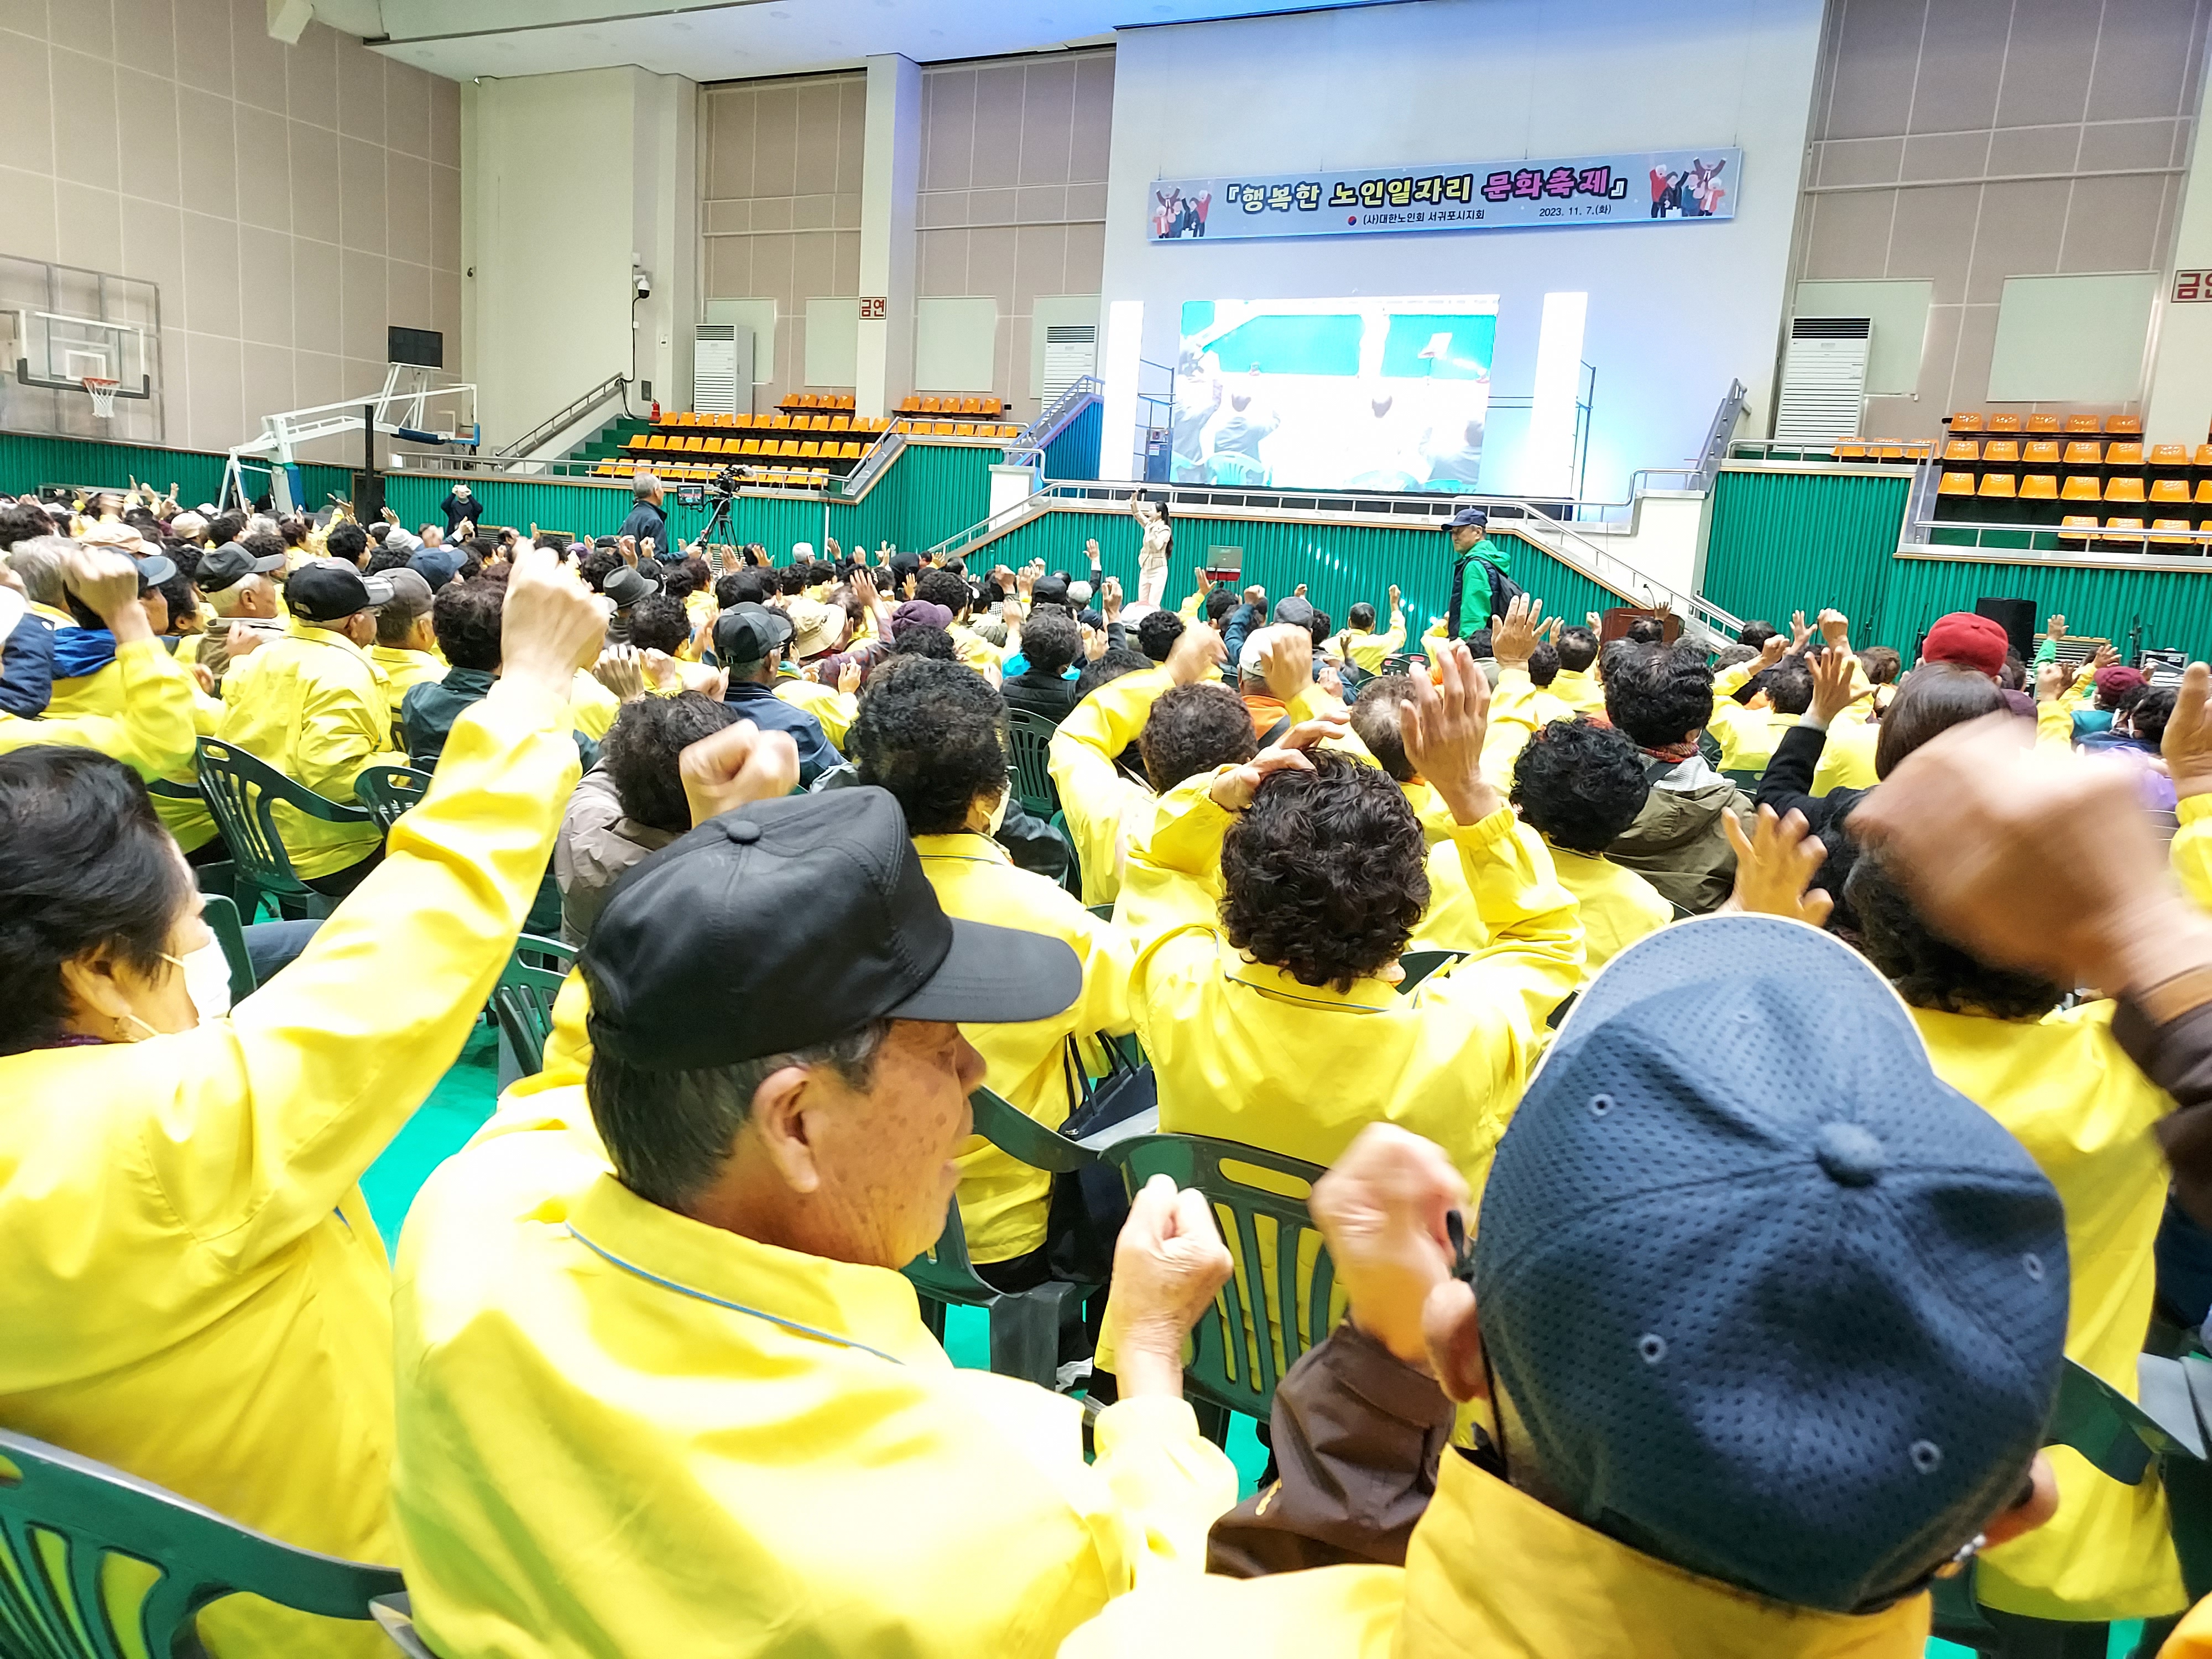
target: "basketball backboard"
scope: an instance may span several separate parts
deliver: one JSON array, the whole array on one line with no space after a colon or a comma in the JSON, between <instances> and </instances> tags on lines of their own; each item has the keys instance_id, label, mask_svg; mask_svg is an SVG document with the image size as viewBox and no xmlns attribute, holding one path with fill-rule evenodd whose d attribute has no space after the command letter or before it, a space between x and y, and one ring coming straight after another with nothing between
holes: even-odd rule
<instances>
[{"instance_id":1,"label":"basketball backboard","mask_svg":"<svg viewBox=\"0 0 2212 1659\"><path fill-rule=\"evenodd\" d=\"M155 284L106 273L15 258L0 258L0 424L16 429L158 444L163 440L159 296ZM83 383L88 377L118 381L112 418L98 419Z\"/></svg>"}]
</instances>

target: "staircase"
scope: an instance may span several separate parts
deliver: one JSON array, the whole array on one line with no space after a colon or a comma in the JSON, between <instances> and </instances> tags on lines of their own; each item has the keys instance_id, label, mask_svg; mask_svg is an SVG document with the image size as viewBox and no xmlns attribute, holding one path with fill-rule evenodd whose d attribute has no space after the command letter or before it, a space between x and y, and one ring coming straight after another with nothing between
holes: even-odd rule
<instances>
[{"instance_id":1,"label":"staircase","mask_svg":"<svg viewBox=\"0 0 2212 1659\"><path fill-rule=\"evenodd\" d=\"M650 422L623 415L607 422L581 443L573 447L564 459L579 461L594 462L621 455L630 439L651 430Z\"/></svg>"}]
</instances>

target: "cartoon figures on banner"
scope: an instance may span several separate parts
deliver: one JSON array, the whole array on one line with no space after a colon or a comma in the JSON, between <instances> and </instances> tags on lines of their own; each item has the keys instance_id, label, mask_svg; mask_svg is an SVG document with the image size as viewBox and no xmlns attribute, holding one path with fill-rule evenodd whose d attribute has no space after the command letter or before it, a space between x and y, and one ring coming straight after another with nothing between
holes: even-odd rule
<instances>
[{"instance_id":1,"label":"cartoon figures on banner","mask_svg":"<svg viewBox=\"0 0 2212 1659\"><path fill-rule=\"evenodd\" d=\"M1154 240L1205 236L1207 215L1212 202L1210 189L1186 198L1178 188L1173 186L1155 192L1155 206L1152 214Z\"/></svg>"},{"instance_id":2,"label":"cartoon figures on banner","mask_svg":"<svg viewBox=\"0 0 2212 1659\"><path fill-rule=\"evenodd\" d=\"M1672 171L1662 166L1650 168L1651 218L1713 216L1726 192L1717 180L1726 164L1725 157L1714 162L1694 157L1689 168Z\"/></svg>"}]
</instances>

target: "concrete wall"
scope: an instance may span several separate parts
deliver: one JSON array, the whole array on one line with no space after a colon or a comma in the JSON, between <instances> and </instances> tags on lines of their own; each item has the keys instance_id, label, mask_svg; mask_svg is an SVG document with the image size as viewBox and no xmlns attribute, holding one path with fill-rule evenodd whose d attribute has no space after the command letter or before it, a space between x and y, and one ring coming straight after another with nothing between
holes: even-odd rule
<instances>
[{"instance_id":1,"label":"concrete wall","mask_svg":"<svg viewBox=\"0 0 2212 1659\"><path fill-rule=\"evenodd\" d=\"M375 391L385 375L387 324L442 330L449 368L459 365L461 320L459 88L366 50L354 38L313 23L292 48L268 36L264 0L32 0L0 10L0 254L78 266L156 284L161 330L162 441L222 449L260 430L260 416ZM0 421L13 427L153 440L142 405L120 404L114 428L95 424L82 397L20 392L0 403ZM338 446L345 460L359 453L358 441Z\"/></svg>"},{"instance_id":2,"label":"concrete wall","mask_svg":"<svg viewBox=\"0 0 2212 1659\"><path fill-rule=\"evenodd\" d=\"M652 381L665 404L689 403L690 326L696 319L696 88L690 81L623 68L477 83L465 89L463 125L468 175L466 310L470 371L480 386L480 419L490 447L514 439L611 374ZM653 295L633 307L633 256L653 276Z\"/></svg>"}]
</instances>

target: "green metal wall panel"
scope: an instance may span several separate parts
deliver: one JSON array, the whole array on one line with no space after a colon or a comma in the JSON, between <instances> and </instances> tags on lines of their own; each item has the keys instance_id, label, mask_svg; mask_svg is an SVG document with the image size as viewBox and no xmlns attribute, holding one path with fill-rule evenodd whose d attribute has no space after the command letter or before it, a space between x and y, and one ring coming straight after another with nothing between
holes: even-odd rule
<instances>
[{"instance_id":1,"label":"green metal wall panel","mask_svg":"<svg viewBox=\"0 0 2212 1659\"><path fill-rule=\"evenodd\" d=\"M1717 476L1701 596L1737 617L1765 619L1784 626L1791 611L1835 605L1854 619L1856 636L1871 640L1885 620L1879 613L1901 526L1911 477L1902 471L1892 477L1828 472L1723 471Z\"/></svg>"},{"instance_id":2,"label":"green metal wall panel","mask_svg":"<svg viewBox=\"0 0 2212 1659\"><path fill-rule=\"evenodd\" d=\"M1042 470L1048 479L1092 480L1097 478L1103 425L1103 403L1094 398L1074 420L1063 428L1044 447Z\"/></svg>"},{"instance_id":3,"label":"green metal wall panel","mask_svg":"<svg viewBox=\"0 0 2212 1659\"><path fill-rule=\"evenodd\" d=\"M2184 649L2196 660L2212 653L2212 574L1914 558L1893 558L1884 608L1882 641L1908 653L1930 623L1946 612L1972 610L1977 600L1990 597L2033 599L2038 623L2054 612L2066 616L2069 632L2109 637L2126 649L2134 627L2142 626L2144 647Z\"/></svg>"},{"instance_id":4,"label":"green metal wall panel","mask_svg":"<svg viewBox=\"0 0 2212 1659\"><path fill-rule=\"evenodd\" d=\"M1187 516L1176 520L1176 542L1166 594L1170 605L1187 599L1212 545L1240 546L1245 580L1263 585L1272 599L1291 594L1303 582L1314 602L1341 626L1351 603L1365 599L1387 617L1388 587L1398 584L1415 630L1445 613L1452 560L1447 539L1439 531L1301 522L1279 519L1231 520ZM1087 568L1086 539L1098 540L1103 569L1134 596L1139 537L1127 513L1057 508L1033 518L969 556L969 568L979 573L1001 563L1015 568L1034 558L1079 575ZM1553 614L1579 623L1585 611L1620 605L1623 599L1526 541L1501 534L1512 554L1512 574Z\"/></svg>"},{"instance_id":5,"label":"green metal wall panel","mask_svg":"<svg viewBox=\"0 0 2212 1659\"><path fill-rule=\"evenodd\" d=\"M132 477L165 490L171 483L176 483L179 499L187 505L215 499L220 489L227 457L219 453L118 444L97 441L18 434L0 434L0 490L14 495L48 484L125 488Z\"/></svg>"}]
</instances>

